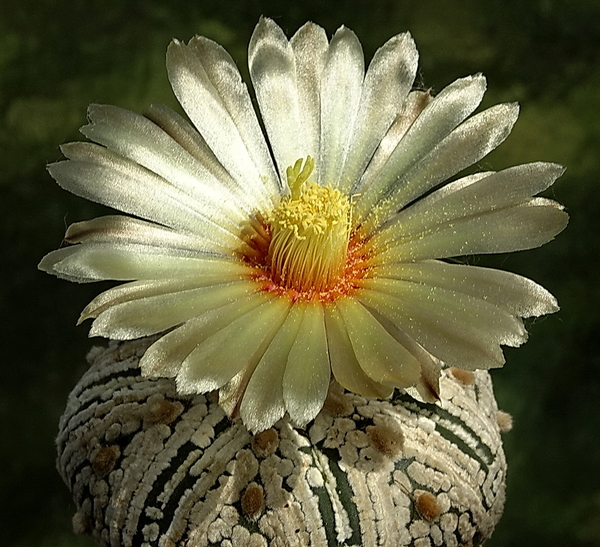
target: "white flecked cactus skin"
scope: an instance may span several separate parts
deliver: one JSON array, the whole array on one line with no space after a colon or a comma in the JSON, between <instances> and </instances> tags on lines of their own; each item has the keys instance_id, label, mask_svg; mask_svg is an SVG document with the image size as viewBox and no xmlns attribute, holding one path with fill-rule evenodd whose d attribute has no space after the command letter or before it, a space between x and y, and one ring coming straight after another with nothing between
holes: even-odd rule
<instances>
[{"instance_id":1,"label":"white flecked cactus skin","mask_svg":"<svg viewBox=\"0 0 600 547\"><path fill-rule=\"evenodd\" d=\"M347 393L333 384L324 409L305 430L294 428L285 417L268 430L253 437L239 421L230 422L212 395L179 396L171 380L141 378L138 363L150 341L140 340L92 350L89 357L91 367L71 393L57 440L59 469L78 507L73 520L76 532L92 534L99 546L130 547L185 547L224 546L228 547L437 546L479 546L490 536L503 511L506 465L500 435L507 416L498 412L488 372L445 371L441 379L441 401L436 405L421 403L403 393L385 401Z\"/></svg>"}]
</instances>

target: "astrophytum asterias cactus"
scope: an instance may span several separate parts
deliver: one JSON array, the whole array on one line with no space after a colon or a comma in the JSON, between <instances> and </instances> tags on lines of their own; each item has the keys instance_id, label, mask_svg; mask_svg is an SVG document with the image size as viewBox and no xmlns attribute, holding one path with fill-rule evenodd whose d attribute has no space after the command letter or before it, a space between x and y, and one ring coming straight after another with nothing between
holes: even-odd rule
<instances>
[{"instance_id":1,"label":"astrophytum asterias cactus","mask_svg":"<svg viewBox=\"0 0 600 547\"><path fill-rule=\"evenodd\" d=\"M323 409L306 431L295 428L287 417L268 430L252 436L240 421L232 423L216 402L216 395L180 395L171 380L142 378L138 363L151 341L142 340L91 351L91 367L71 393L57 439L60 471L73 494L77 509L73 521L76 532L92 534L100 546L122 547L143 546L172 547L390 547L477 546L489 537L503 510L506 466L499 432L507 426L507 415L498 412L488 372L443 371L440 381L441 402L435 404L421 403L401 393L386 401L352 394L333 383Z\"/></svg>"}]
</instances>

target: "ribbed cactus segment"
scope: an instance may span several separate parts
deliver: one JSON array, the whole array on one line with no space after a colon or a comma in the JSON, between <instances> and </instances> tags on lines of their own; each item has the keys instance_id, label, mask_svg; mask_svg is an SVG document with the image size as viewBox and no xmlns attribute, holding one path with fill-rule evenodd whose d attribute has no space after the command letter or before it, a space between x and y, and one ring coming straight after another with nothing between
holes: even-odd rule
<instances>
[{"instance_id":1,"label":"ribbed cactus segment","mask_svg":"<svg viewBox=\"0 0 600 547\"><path fill-rule=\"evenodd\" d=\"M89 358L92 366L71 393L57 440L59 470L72 492L77 508L73 521L76 532L92 534L99 546L127 547L142 546L175 547L376 547L478 546L490 536L503 510L506 466L490 376L485 372L468 373L449 370L441 378L441 402L434 405L419 402L405 394L386 401L349 394L333 384L323 410L305 430L294 428L285 417L269 430L253 437L239 421L230 422L212 395L178 396L172 380L141 378L138 363L150 341L140 340L93 350Z\"/></svg>"}]
</instances>

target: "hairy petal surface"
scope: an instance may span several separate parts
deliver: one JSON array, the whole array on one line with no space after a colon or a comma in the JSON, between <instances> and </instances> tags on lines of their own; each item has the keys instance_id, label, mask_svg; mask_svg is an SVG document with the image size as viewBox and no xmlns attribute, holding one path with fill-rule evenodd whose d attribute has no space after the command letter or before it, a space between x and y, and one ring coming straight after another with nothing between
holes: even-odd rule
<instances>
[{"instance_id":1,"label":"hairy petal surface","mask_svg":"<svg viewBox=\"0 0 600 547\"><path fill-rule=\"evenodd\" d=\"M392 38L376 51L366 73L362 87L359 107L350 136L343 167L337 186L346 193L354 192L362 175L374 152L401 109L413 83L417 71L418 54L413 40L409 33L403 33Z\"/></svg>"},{"instance_id":2,"label":"hairy petal surface","mask_svg":"<svg viewBox=\"0 0 600 547\"><path fill-rule=\"evenodd\" d=\"M528 278L506 271L467 265L451 264L440 261L429 261L425 262L385 265L379 266L372 272L373 278L380 279L387 278L425 284L442 288L478 298L520 317L536 317L558 311L557 301L548 291Z\"/></svg>"},{"instance_id":3,"label":"hairy petal surface","mask_svg":"<svg viewBox=\"0 0 600 547\"><path fill-rule=\"evenodd\" d=\"M276 202L276 197L281 191L281 184L274 170L271 159L246 87L232 58L221 46L206 38L197 36L186 45L176 40L171 43L167 53L167 70L174 92L183 108L221 163L233 177L259 198L265 212Z\"/></svg>"},{"instance_id":4,"label":"hairy petal surface","mask_svg":"<svg viewBox=\"0 0 600 547\"><path fill-rule=\"evenodd\" d=\"M183 361L188 357L193 350L212 335L229 325L238 318L244 317L258 307L268 302L269 298L261 291L245 298L237 299L223 306L211 310L188 321L181 326L166 334L148 348L140 361L140 366L144 374L151 377L163 376L174 377L180 372Z\"/></svg>"},{"instance_id":5,"label":"hairy petal surface","mask_svg":"<svg viewBox=\"0 0 600 547\"><path fill-rule=\"evenodd\" d=\"M297 338L307 307L300 305L293 305L287 317L262 356L247 385L240 408L240 414L247 427L253 432L265 430L284 416L286 409L283 393L284 376L290 352Z\"/></svg>"},{"instance_id":6,"label":"hairy petal surface","mask_svg":"<svg viewBox=\"0 0 600 547\"><path fill-rule=\"evenodd\" d=\"M318 182L323 186L330 185L337 188L343 172L344 162L351 142L354 125L359 109L365 72L362 47L355 34L345 27L340 27L331 40L321 82L321 144L320 148Z\"/></svg>"},{"instance_id":7,"label":"hairy petal surface","mask_svg":"<svg viewBox=\"0 0 600 547\"><path fill-rule=\"evenodd\" d=\"M325 309L325 317L330 355L332 372L338 383L346 389L362 395L385 398L392 394L393 388L377 383L368 376L362 368L356 356L343 318L335 305L327 305Z\"/></svg>"},{"instance_id":8,"label":"hairy petal surface","mask_svg":"<svg viewBox=\"0 0 600 547\"><path fill-rule=\"evenodd\" d=\"M358 193L362 193L362 188L369 185L376 175L387 162L390 156L396 148L401 140L412 125L432 99L430 92L424 91L411 91L408 95L402 109L399 113L390 127L381 140L371 160L367 166L364 173L361 178L357 189Z\"/></svg>"},{"instance_id":9,"label":"hairy petal surface","mask_svg":"<svg viewBox=\"0 0 600 547\"><path fill-rule=\"evenodd\" d=\"M442 366L442 362L427 351L410 336L371 307L370 311L373 315L392 336L417 359L420 367L420 375L414 386L405 388L412 396L425 402L432 403L439 401L440 395L439 381Z\"/></svg>"},{"instance_id":10,"label":"hairy petal surface","mask_svg":"<svg viewBox=\"0 0 600 547\"><path fill-rule=\"evenodd\" d=\"M336 307L342 318L356 357L363 371L376 382L393 387L406 387L414 384L419 379L420 369L418 361L408 350L394 339L381 324L360 302L350 298L342 298L335 302Z\"/></svg>"},{"instance_id":11,"label":"hairy petal surface","mask_svg":"<svg viewBox=\"0 0 600 547\"><path fill-rule=\"evenodd\" d=\"M70 143L60 148L70 161L63 161L52 164L47 169L60 186L79 196L163 225L186 232L200 234L209 233L213 242L231 246L237 245L239 226L235 219L203 202L191 199L187 193L169 183L163 178L135 162L105 148L91 143Z\"/></svg>"},{"instance_id":12,"label":"hairy petal surface","mask_svg":"<svg viewBox=\"0 0 600 547\"><path fill-rule=\"evenodd\" d=\"M472 254L501 253L535 248L551 240L566 227L568 216L557 202L541 198L533 198L516 205L463 217L439 224L412 236L405 238L394 239L385 246L386 250L373 257L370 261L371 265L446 258ZM376 239L370 245L377 245Z\"/></svg>"},{"instance_id":13,"label":"hairy petal surface","mask_svg":"<svg viewBox=\"0 0 600 547\"><path fill-rule=\"evenodd\" d=\"M475 110L482 100L486 87L485 79L482 74L458 80L446 87L423 109L404 135L385 163L363 187L363 191L356 203L356 216L358 220L366 218L378 201L388 196L397 187L398 182L409 169L423 158Z\"/></svg>"},{"instance_id":14,"label":"hairy petal surface","mask_svg":"<svg viewBox=\"0 0 600 547\"><path fill-rule=\"evenodd\" d=\"M443 226L455 220L521 204L534 195L548 188L564 171L563 167L555 164L538 162L514 167L495 173L480 173L468 176L446 185L401 211L389 221L389 229L375 236L381 245L393 239L397 240L431 231L437 226Z\"/></svg>"},{"instance_id":15,"label":"hairy petal surface","mask_svg":"<svg viewBox=\"0 0 600 547\"><path fill-rule=\"evenodd\" d=\"M110 215L86 221L75 223L69 226L65 235L65 241L70 244L85 243L118 243L178 249L183 252L196 253L200 254L213 253L225 254L230 253L230 249L217 245L202 234L187 234L153 223L131 217L116 215Z\"/></svg>"},{"instance_id":16,"label":"hairy petal surface","mask_svg":"<svg viewBox=\"0 0 600 547\"><path fill-rule=\"evenodd\" d=\"M327 334L325 327L323 305L317 301L309 301L301 304L305 309L296 337L288 355L287 362L283 378L283 398L287 412L294 423L301 426L306 424L316 416L323 406L329 387L331 371L328 348Z\"/></svg>"},{"instance_id":17,"label":"hairy petal surface","mask_svg":"<svg viewBox=\"0 0 600 547\"><path fill-rule=\"evenodd\" d=\"M91 123L81 128L81 132L91 140L101 144L157 174L187 194L193 199L202 203L209 202L211 206L219 209L239 222L250 212L247 204L252 202L253 195L244 200L239 199L245 195L223 168L216 170L205 146L199 158L198 150L194 156L159 125L148 117L113 106L99 105L91 105L88 109L88 117Z\"/></svg>"},{"instance_id":18,"label":"hairy petal surface","mask_svg":"<svg viewBox=\"0 0 600 547\"><path fill-rule=\"evenodd\" d=\"M138 281L123 284L103 292L90 302L83 311L79 319L78 324L87 319L94 318L107 309L121 303L144 298L183 291L214 285L247 279L246 272L233 262L229 262L232 268L217 267L213 273L207 273L201 276L179 277L175 279L168 278L160 280L155 279Z\"/></svg>"},{"instance_id":19,"label":"hairy petal surface","mask_svg":"<svg viewBox=\"0 0 600 547\"><path fill-rule=\"evenodd\" d=\"M374 309L412 337L425 349L448 365L463 368L488 368L501 365L504 360L499 344L518 346L526 340L526 333L521 320L511 313L482 299L449 289L424 283L392 279L366 279L361 282L362 289L356 294L359 301Z\"/></svg>"},{"instance_id":20,"label":"hairy petal surface","mask_svg":"<svg viewBox=\"0 0 600 547\"><path fill-rule=\"evenodd\" d=\"M299 159L309 156L318 158L318 149L320 126L320 108L319 85L328 43L324 31L315 25L298 32L296 39L292 44L281 30L271 19L261 18L252 36L249 47L249 69L264 123L278 168L281 180L286 180L286 169ZM307 39L311 41L309 50L304 43Z\"/></svg>"},{"instance_id":21,"label":"hairy petal surface","mask_svg":"<svg viewBox=\"0 0 600 547\"><path fill-rule=\"evenodd\" d=\"M205 273L214 273L226 267L222 265L231 262L232 258L204 255L183 249L164 247L156 247L149 245L114 242L95 242L68 247L54 251L45 256L39 264L39 268L62 278L82 283L105 280L129 281L143 279L163 279L177 277L201 276Z\"/></svg>"},{"instance_id":22,"label":"hairy petal surface","mask_svg":"<svg viewBox=\"0 0 600 547\"><path fill-rule=\"evenodd\" d=\"M183 393L203 393L221 388L238 373L248 367L253 369L285 319L291 304L287 299L264 296L265 302L245 314L235 318L232 322L207 337L186 357L176 378L178 389Z\"/></svg>"},{"instance_id":23,"label":"hairy petal surface","mask_svg":"<svg viewBox=\"0 0 600 547\"><path fill-rule=\"evenodd\" d=\"M295 59L299 109L300 110L299 129L303 137L302 149L313 158L320 158L321 136L321 80L326 61L329 44L325 30L314 23L308 22L299 29L290 40ZM317 162L314 173L315 180L319 180L320 166Z\"/></svg>"},{"instance_id":24,"label":"hairy petal surface","mask_svg":"<svg viewBox=\"0 0 600 547\"><path fill-rule=\"evenodd\" d=\"M153 104L145 110L144 115L158 126L194 158L210 176L232 194L239 197L238 205L243 208L247 207L250 211L259 210L261 202L259 196L249 193L245 181L234 179L220 162L212 150L200 134L187 120L165 105Z\"/></svg>"},{"instance_id":25,"label":"hairy petal surface","mask_svg":"<svg viewBox=\"0 0 600 547\"><path fill-rule=\"evenodd\" d=\"M244 280L225 283L215 282L211 285L189 288L145 296L114 304L99 313L90 330L90 336L102 336L114 339L134 339L158 333L234 301L259 292L261 288L257 283Z\"/></svg>"},{"instance_id":26,"label":"hairy petal surface","mask_svg":"<svg viewBox=\"0 0 600 547\"><path fill-rule=\"evenodd\" d=\"M373 231L398 211L436 186L443 181L480 160L505 140L517 119L518 108L516 104L495 106L467 120L451 133L418 163L412 166L397 182L396 188L379 206L363 228Z\"/></svg>"}]
</instances>

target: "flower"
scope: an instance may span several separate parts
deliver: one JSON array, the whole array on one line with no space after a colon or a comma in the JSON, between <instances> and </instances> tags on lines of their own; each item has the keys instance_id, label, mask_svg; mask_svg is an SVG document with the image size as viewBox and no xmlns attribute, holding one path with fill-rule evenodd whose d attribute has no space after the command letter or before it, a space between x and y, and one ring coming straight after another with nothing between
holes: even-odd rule
<instances>
[{"instance_id":1,"label":"flower","mask_svg":"<svg viewBox=\"0 0 600 547\"><path fill-rule=\"evenodd\" d=\"M412 90L419 57L410 33L395 35L376 52L365 73L361 44L353 32L342 26L329 42L323 28L307 22L289 41L273 20L262 18L249 44L249 68L266 137L235 63L222 47L205 37L195 37L187 44L174 40L167 52L167 70L174 92L193 125L165 106L152 105L143 116L112 106L91 105L82 133L92 141L66 144L61 149L68 159L48 166L50 173L64 189L133 216L112 215L70 225L64 238L69 245L44 257L39 268L70 281L118 280L128 282L101 293L84 310L79 321L94 318L90 335L126 340L167 332L149 348L140 363L144 375L173 377L181 394L219 390L220 403L232 417L238 413L251 431L265 430L287 413L297 426L308 424L322 408L332 376L345 388L366 396L386 397L399 387L426 401L436 401L441 366L471 370L502 366L504 359L500 345L519 346L528 337L521 318L556 312L555 297L531 280L507 272L448 262L449 258L476 253L499 253L538 247L564 229L568 216L556 202L533 196L549 187L564 170L552 163L535 163L447 180L484 157L507 137L519 113L517 104L499 104L470 117L481 102L487 84L482 74L459 79L433 97L428 91Z\"/></svg>"}]
</instances>

